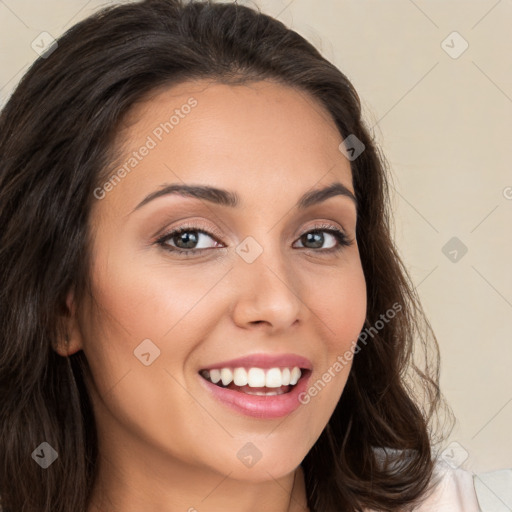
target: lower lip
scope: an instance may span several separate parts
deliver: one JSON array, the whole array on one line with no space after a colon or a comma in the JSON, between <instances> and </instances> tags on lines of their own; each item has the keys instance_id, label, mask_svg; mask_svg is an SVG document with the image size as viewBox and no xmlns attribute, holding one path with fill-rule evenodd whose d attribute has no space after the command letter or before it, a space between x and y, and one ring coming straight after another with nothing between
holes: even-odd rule
<instances>
[{"instance_id":1,"label":"lower lip","mask_svg":"<svg viewBox=\"0 0 512 512\"><path fill-rule=\"evenodd\" d=\"M309 370L287 394L264 396L252 395L219 386L198 375L203 384L212 395L221 402L238 412L248 416L264 419L270 419L283 417L291 413L300 406L299 395L306 390L308 381L311 373Z\"/></svg>"}]
</instances>

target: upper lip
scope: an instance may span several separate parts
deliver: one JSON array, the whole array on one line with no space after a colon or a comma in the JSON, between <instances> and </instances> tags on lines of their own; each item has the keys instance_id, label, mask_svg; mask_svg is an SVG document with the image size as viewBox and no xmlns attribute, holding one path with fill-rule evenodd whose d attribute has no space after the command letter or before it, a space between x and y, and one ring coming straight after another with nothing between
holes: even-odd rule
<instances>
[{"instance_id":1,"label":"upper lip","mask_svg":"<svg viewBox=\"0 0 512 512\"><path fill-rule=\"evenodd\" d=\"M235 359L218 362L205 366L201 369L207 370L212 369L228 368L247 367L247 368L256 367L266 369L277 367L287 367L291 368L296 367L312 370L312 363L305 357L295 354L288 353L284 354L256 353L251 355L240 357Z\"/></svg>"}]
</instances>

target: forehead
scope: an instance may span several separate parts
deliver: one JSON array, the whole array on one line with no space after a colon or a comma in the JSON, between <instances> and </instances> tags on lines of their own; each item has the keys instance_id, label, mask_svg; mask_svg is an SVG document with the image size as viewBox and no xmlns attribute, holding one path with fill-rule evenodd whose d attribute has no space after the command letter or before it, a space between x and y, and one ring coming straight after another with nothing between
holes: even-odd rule
<instances>
[{"instance_id":1,"label":"forehead","mask_svg":"<svg viewBox=\"0 0 512 512\"><path fill-rule=\"evenodd\" d=\"M257 187L264 183L269 192L268 200L283 197L288 190L297 196L321 181L332 183L334 177L352 189L351 165L338 149L342 138L331 115L318 100L305 92L278 83L267 81L252 82L241 85L230 85L200 80L156 89L131 108L121 122L117 137L121 157L117 160L115 169L135 158L133 153L146 146L151 147L122 181L123 198L133 206L141 194L162 183L181 182L215 185L221 181L225 188L237 189L240 196L250 198Z\"/></svg>"},{"instance_id":2,"label":"forehead","mask_svg":"<svg viewBox=\"0 0 512 512\"><path fill-rule=\"evenodd\" d=\"M161 86L148 93L127 112L123 119L122 125L133 133L133 129L147 129L151 127L149 123L156 120L161 120L168 112L170 117L174 110L184 106L191 98L195 98L199 105L193 108L195 115L190 118L200 118L206 123L208 114L217 116L216 120L221 121L222 114L229 115L231 124L236 127L246 126L252 116L254 121L261 120L262 108L268 122L276 126L280 120L284 126L294 119L302 122L293 128L293 132L300 130L304 135L313 136L318 129L318 124L324 125L321 137L330 136L340 137L332 117L321 101L305 91L271 80L252 81L237 85L227 84L203 79L187 81L171 86ZM315 123L315 129L307 131L308 121Z\"/></svg>"}]
</instances>

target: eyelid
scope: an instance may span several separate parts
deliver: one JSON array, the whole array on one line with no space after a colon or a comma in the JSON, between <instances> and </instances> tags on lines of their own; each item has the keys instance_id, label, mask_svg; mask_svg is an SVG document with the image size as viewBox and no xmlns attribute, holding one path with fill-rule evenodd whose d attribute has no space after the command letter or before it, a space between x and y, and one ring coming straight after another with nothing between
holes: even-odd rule
<instances>
[{"instance_id":1,"label":"eyelid","mask_svg":"<svg viewBox=\"0 0 512 512\"><path fill-rule=\"evenodd\" d=\"M166 229L161 230L158 234L153 237L153 242L157 242L163 239L167 238L172 234L177 231L192 230L203 232L209 236L213 235L216 237L218 242L224 236L222 232L214 226L208 225L198 220L198 221L193 220L191 221L185 221L177 226Z\"/></svg>"},{"instance_id":2,"label":"eyelid","mask_svg":"<svg viewBox=\"0 0 512 512\"><path fill-rule=\"evenodd\" d=\"M177 231L192 230L202 231L209 235L213 235L219 239L225 235L220 230L213 226L206 224L199 220L197 221L191 220L193 221L183 221L183 223L178 225L178 226L160 230L157 234L152 237L154 243L162 239ZM313 225L302 230L298 236L300 237L309 232L312 231L324 229L333 229L342 231L347 237L349 237L348 233L341 224L330 223L330 221L317 221Z\"/></svg>"}]
</instances>

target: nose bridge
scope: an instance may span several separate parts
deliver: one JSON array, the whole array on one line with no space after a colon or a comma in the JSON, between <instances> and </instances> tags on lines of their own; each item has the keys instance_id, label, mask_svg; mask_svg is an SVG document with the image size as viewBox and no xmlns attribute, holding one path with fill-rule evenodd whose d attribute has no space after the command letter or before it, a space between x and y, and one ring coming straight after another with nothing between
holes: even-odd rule
<instances>
[{"instance_id":1,"label":"nose bridge","mask_svg":"<svg viewBox=\"0 0 512 512\"><path fill-rule=\"evenodd\" d=\"M261 236L255 237L249 236L241 242L236 249L237 257L235 265L236 294L235 319L238 323L256 322L266 322L276 326L292 325L301 313L300 282L297 280L286 254L281 249L280 243L276 241L275 234L271 232Z\"/></svg>"}]
</instances>

